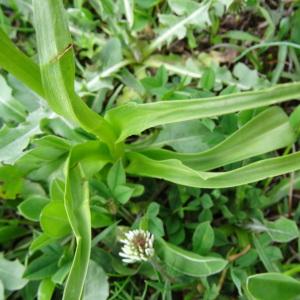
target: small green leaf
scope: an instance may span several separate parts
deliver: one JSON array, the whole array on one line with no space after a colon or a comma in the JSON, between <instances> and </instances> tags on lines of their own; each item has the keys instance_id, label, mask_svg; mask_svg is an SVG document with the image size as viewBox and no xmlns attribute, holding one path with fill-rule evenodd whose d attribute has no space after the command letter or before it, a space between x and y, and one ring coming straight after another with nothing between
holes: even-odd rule
<instances>
[{"instance_id":1,"label":"small green leaf","mask_svg":"<svg viewBox=\"0 0 300 300\"><path fill-rule=\"evenodd\" d=\"M155 217L159 214L160 206L158 203L154 202L152 202L148 207L146 213L149 218L151 218Z\"/></svg>"},{"instance_id":2,"label":"small green leaf","mask_svg":"<svg viewBox=\"0 0 300 300\"><path fill-rule=\"evenodd\" d=\"M49 203L49 199L45 197L38 195L32 195L24 200L18 207L19 210L22 215L26 218L33 221L39 221L39 219L42 209Z\"/></svg>"},{"instance_id":3,"label":"small green leaf","mask_svg":"<svg viewBox=\"0 0 300 300\"><path fill-rule=\"evenodd\" d=\"M277 265L272 261L270 256L268 255L266 250L267 250L262 244L262 243L259 238L257 238L254 234L253 237L253 242L256 249L258 255L261 261L268 272L279 272L279 269Z\"/></svg>"},{"instance_id":4,"label":"small green leaf","mask_svg":"<svg viewBox=\"0 0 300 300\"><path fill-rule=\"evenodd\" d=\"M203 222L197 226L194 232L192 241L193 241L193 251L201 255L204 255L208 253L212 247L214 243L214 231L210 224L210 222Z\"/></svg>"},{"instance_id":5,"label":"small green leaf","mask_svg":"<svg viewBox=\"0 0 300 300\"><path fill-rule=\"evenodd\" d=\"M111 215L105 208L94 205L91 205L91 219L92 227L95 228L101 228L106 227L112 224L113 224L114 221L112 216Z\"/></svg>"},{"instance_id":6,"label":"small green leaf","mask_svg":"<svg viewBox=\"0 0 300 300\"><path fill-rule=\"evenodd\" d=\"M124 169L121 161L119 160L112 166L108 174L107 179L107 183L109 187L112 191L118 186L120 185L124 185L126 182L126 177Z\"/></svg>"},{"instance_id":7,"label":"small green leaf","mask_svg":"<svg viewBox=\"0 0 300 300\"><path fill-rule=\"evenodd\" d=\"M248 68L245 64L241 63L237 63L234 68L233 73L239 80L240 83L248 89L252 88L256 88L259 84L259 78L258 73L256 70L252 70Z\"/></svg>"},{"instance_id":8,"label":"small green leaf","mask_svg":"<svg viewBox=\"0 0 300 300\"><path fill-rule=\"evenodd\" d=\"M62 285L67 277L70 271L71 267L71 261L68 261L68 262L61 266L55 273L51 278L51 280L57 284L58 284Z\"/></svg>"},{"instance_id":9,"label":"small green leaf","mask_svg":"<svg viewBox=\"0 0 300 300\"><path fill-rule=\"evenodd\" d=\"M205 70L202 77L200 81L201 85L202 88L206 90L212 90L214 86L215 82L215 73L213 69L211 68L209 68Z\"/></svg>"},{"instance_id":10,"label":"small green leaf","mask_svg":"<svg viewBox=\"0 0 300 300\"><path fill-rule=\"evenodd\" d=\"M128 202L133 193L133 189L127 186L123 185L119 185L114 189L113 194L115 198L119 203L124 204Z\"/></svg>"},{"instance_id":11,"label":"small green leaf","mask_svg":"<svg viewBox=\"0 0 300 300\"><path fill-rule=\"evenodd\" d=\"M63 202L53 201L51 201L42 211L40 217L40 223L43 230L49 237L55 238L57 239L65 236L71 233L71 229Z\"/></svg>"},{"instance_id":12,"label":"small green leaf","mask_svg":"<svg viewBox=\"0 0 300 300\"><path fill-rule=\"evenodd\" d=\"M283 243L287 243L294 239L298 238L299 236L299 231L296 223L292 220L286 219L288 218L281 217L281 218L273 222L266 222L265 224L267 228L266 231L269 234L273 241Z\"/></svg>"},{"instance_id":13,"label":"small green leaf","mask_svg":"<svg viewBox=\"0 0 300 300\"><path fill-rule=\"evenodd\" d=\"M18 168L14 166L7 165L5 166L1 166L0 169L0 197L4 199L15 199L17 195L21 192L23 184L23 180L22 175L19 169Z\"/></svg>"},{"instance_id":14,"label":"small green leaf","mask_svg":"<svg viewBox=\"0 0 300 300\"><path fill-rule=\"evenodd\" d=\"M41 234L33 240L30 246L30 250L32 253L38 250L43 248L48 245L54 241L54 239L49 237L49 236L43 233Z\"/></svg>"},{"instance_id":15,"label":"small green leaf","mask_svg":"<svg viewBox=\"0 0 300 300\"><path fill-rule=\"evenodd\" d=\"M18 225L11 224L13 225L1 225L0 228L0 244L8 243L9 242L28 234L28 230L25 228Z\"/></svg>"},{"instance_id":16,"label":"small green leaf","mask_svg":"<svg viewBox=\"0 0 300 300\"><path fill-rule=\"evenodd\" d=\"M43 230L46 235L52 238L56 238L57 239L65 236L71 233L71 228L69 223L68 218L64 204L64 192L65 184L60 180L54 180L51 184L50 190L51 202L44 207L40 215L40 223Z\"/></svg>"},{"instance_id":17,"label":"small green leaf","mask_svg":"<svg viewBox=\"0 0 300 300\"><path fill-rule=\"evenodd\" d=\"M25 271L23 276L27 279L32 280L42 280L51 277L56 271L58 267L58 262L59 256L55 255L47 254L43 254L43 255L35 259L31 262L30 262Z\"/></svg>"}]
</instances>

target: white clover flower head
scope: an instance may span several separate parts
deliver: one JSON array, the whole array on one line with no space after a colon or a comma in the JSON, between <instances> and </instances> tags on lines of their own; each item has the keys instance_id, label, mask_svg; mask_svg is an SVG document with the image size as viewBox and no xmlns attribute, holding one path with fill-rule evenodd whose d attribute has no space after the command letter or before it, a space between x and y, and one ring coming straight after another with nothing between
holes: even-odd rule
<instances>
[{"instance_id":1,"label":"white clover flower head","mask_svg":"<svg viewBox=\"0 0 300 300\"><path fill-rule=\"evenodd\" d=\"M122 258L122 261L126 263L133 263L137 262L148 261L154 254L153 241L154 243L154 236L148 231L146 231L139 229L129 231L125 234L125 238L120 241L124 244L119 254Z\"/></svg>"}]
</instances>

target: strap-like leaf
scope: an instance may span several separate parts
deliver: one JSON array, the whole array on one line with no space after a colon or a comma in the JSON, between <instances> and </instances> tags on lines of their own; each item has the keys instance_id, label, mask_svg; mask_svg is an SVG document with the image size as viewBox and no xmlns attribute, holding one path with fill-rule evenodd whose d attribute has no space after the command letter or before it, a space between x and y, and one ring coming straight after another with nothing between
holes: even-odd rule
<instances>
[{"instance_id":1,"label":"strap-like leaf","mask_svg":"<svg viewBox=\"0 0 300 300\"><path fill-rule=\"evenodd\" d=\"M234 170L226 172L203 172L197 171L186 166L178 160L174 159L159 161L151 159L141 154L133 152L126 154L130 161L130 163L127 169L128 173L136 175L162 179L182 185L203 188L218 188L233 187L258 181L270 177L276 176L295 171L300 169L300 152L299 152L281 157L262 160Z\"/></svg>"},{"instance_id":2,"label":"strap-like leaf","mask_svg":"<svg viewBox=\"0 0 300 300\"><path fill-rule=\"evenodd\" d=\"M300 96L300 83L294 83L278 85L274 87L258 91L247 92L221 96L191 100L184 100L167 101L143 104L130 103L111 110L107 113L106 118L116 129L119 135L118 141L123 141L127 136L139 134L144 130L153 127L165 124L195 119L222 115L244 110L271 105L277 103L299 98Z\"/></svg>"},{"instance_id":3,"label":"strap-like leaf","mask_svg":"<svg viewBox=\"0 0 300 300\"><path fill-rule=\"evenodd\" d=\"M93 142L89 142L75 146L71 151L68 159L66 173L65 206L69 221L77 242L75 255L69 275L67 280L63 300L80 300L83 290L84 283L87 272L89 262L91 246L91 220L89 204L89 193L87 177L100 169L111 160L109 152L106 146L98 141Z\"/></svg>"},{"instance_id":4,"label":"strap-like leaf","mask_svg":"<svg viewBox=\"0 0 300 300\"><path fill-rule=\"evenodd\" d=\"M0 67L1 67L12 74L18 79L39 95L43 96L44 94L40 71L38 65L35 63L16 47L13 43L1 28L0 29Z\"/></svg>"},{"instance_id":5,"label":"strap-like leaf","mask_svg":"<svg viewBox=\"0 0 300 300\"><path fill-rule=\"evenodd\" d=\"M88 131L94 134L111 145L115 137L114 132L108 123L99 115L90 109L75 93L74 88L75 69L72 40L69 32L62 2L61 0L34 0L34 14L39 58L43 85L46 99L53 110L63 116L74 121Z\"/></svg>"},{"instance_id":6,"label":"strap-like leaf","mask_svg":"<svg viewBox=\"0 0 300 300\"><path fill-rule=\"evenodd\" d=\"M177 159L181 161L186 165L194 169L203 171L216 168L225 165L269 152L289 145L293 143L295 138L294 132L287 116L281 108L277 107L273 107L264 111L254 118L249 122L222 142L209 150L199 153L179 153L162 149L152 149L141 151L141 153L153 159L160 160L173 159Z\"/></svg>"}]
</instances>

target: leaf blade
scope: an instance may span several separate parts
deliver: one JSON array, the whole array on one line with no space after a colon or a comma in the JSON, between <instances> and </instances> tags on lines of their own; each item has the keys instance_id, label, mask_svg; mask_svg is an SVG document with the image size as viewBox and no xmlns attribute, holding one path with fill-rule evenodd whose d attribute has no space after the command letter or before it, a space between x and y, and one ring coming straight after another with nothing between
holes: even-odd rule
<instances>
[{"instance_id":1,"label":"leaf blade","mask_svg":"<svg viewBox=\"0 0 300 300\"><path fill-rule=\"evenodd\" d=\"M144 130L156 126L195 119L222 115L231 113L275 104L299 98L300 94L300 82L284 84L261 90L199 99L191 100L179 100L159 102L143 104L130 103L113 109L108 112L105 117L115 128L118 134L118 142L122 141L127 137L131 135L138 135Z\"/></svg>"}]
</instances>

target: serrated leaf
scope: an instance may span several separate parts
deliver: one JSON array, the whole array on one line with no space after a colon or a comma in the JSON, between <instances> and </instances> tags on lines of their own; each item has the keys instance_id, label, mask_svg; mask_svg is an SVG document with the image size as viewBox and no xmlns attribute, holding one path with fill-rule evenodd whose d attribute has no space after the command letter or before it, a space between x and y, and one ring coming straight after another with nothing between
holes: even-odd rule
<instances>
[{"instance_id":1,"label":"serrated leaf","mask_svg":"<svg viewBox=\"0 0 300 300\"><path fill-rule=\"evenodd\" d=\"M31 138L41 132L40 125L40 121L48 115L40 109L29 114L25 122L21 123L16 127L12 128L5 126L2 127L0 131L0 158L1 162L12 164L23 155L23 150L27 147L29 143Z\"/></svg>"},{"instance_id":2,"label":"serrated leaf","mask_svg":"<svg viewBox=\"0 0 300 300\"><path fill-rule=\"evenodd\" d=\"M25 120L26 116L26 110L24 106L19 102L14 99L12 95L12 90L11 90L3 76L0 75L0 118L4 119L4 121L10 121L21 122Z\"/></svg>"},{"instance_id":3,"label":"serrated leaf","mask_svg":"<svg viewBox=\"0 0 300 300\"><path fill-rule=\"evenodd\" d=\"M192 13L185 17L180 19L179 21L173 24L153 41L146 50L146 54L148 55L153 52L156 48L160 47L163 43L168 42L170 42L174 36L176 36L179 31L185 30L186 25L191 23L204 26L202 25L209 23L210 19L209 18L208 12L211 2L210 0L205 0L199 5L198 9L194 10ZM197 18L201 15L201 19Z\"/></svg>"},{"instance_id":4,"label":"serrated leaf","mask_svg":"<svg viewBox=\"0 0 300 300\"><path fill-rule=\"evenodd\" d=\"M91 260L89 264L89 266L85 283L84 291L83 296L83 300L97 300L102 299L104 300L108 298L109 294L109 289L108 278L103 269L95 262Z\"/></svg>"},{"instance_id":5,"label":"serrated leaf","mask_svg":"<svg viewBox=\"0 0 300 300\"><path fill-rule=\"evenodd\" d=\"M168 3L173 12L177 14L178 15L188 14L194 12L198 7L199 9L199 3L196 2L191 0L168 0Z\"/></svg>"}]
</instances>

